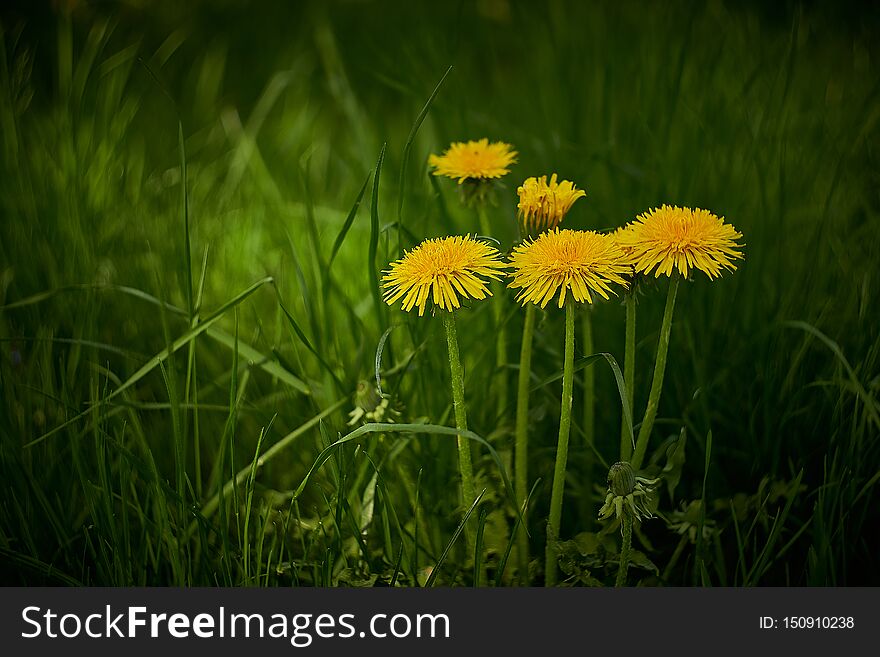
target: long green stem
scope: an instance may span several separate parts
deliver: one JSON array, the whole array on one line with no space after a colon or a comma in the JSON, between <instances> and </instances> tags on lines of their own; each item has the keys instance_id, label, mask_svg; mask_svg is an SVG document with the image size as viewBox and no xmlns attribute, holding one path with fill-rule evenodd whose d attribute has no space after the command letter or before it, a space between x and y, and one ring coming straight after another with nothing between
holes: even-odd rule
<instances>
[{"instance_id":1,"label":"long green stem","mask_svg":"<svg viewBox=\"0 0 880 657\"><path fill-rule=\"evenodd\" d=\"M630 414L632 418L634 403L635 351L636 301L634 291L630 290L625 296L626 316L625 342L624 377L625 389L629 405ZM622 417L621 425L620 461L629 461L633 453L633 447L631 435L625 417Z\"/></svg>"},{"instance_id":2,"label":"long green stem","mask_svg":"<svg viewBox=\"0 0 880 657\"><path fill-rule=\"evenodd\" d=\"M663 384L675 302L680 277L674 273L670 282L660 334L651 388L645 414L639 431L634 454L631 463L634 470L638 471L641 467L656 416Z\"/></svg>"},{"instance_id":3,"label":"long green stem","mask_svg":"<svg viewBox=\"0 0 880 657\"><path fill-rule=\"evenodd\" d=\"M441 312L447 340L451 378L454 412L457 429L461 431L467 431L468 427L464 395L464 383L463 370L461 364L454 316L452 312ZM470 443L468 439L459 435L457 441L461 482L461 505L463 510L468 509L475 499L473 480L473 472ZM474 544L473 522L468 522L465 528L465 533L469 553Z\"/></svg>"},{"instance_id":4,"label":"long green stem","mask_svg":"<svg viewBox=\"0 0 880 657\"><path fill-rule=\"evenodd\" d=\"M504 285L499 282L492 283L493 293L496 298L491 305L492 309L494 329L496 336L496 374L494 388L496 395L496 416L499 421L504 417L504 413L507 405L508 393L507 358L507 337L506 326L504 322ZM478 209L480 228L481 232L486 236L492 235L485 204L479 204Z\"/></svg>"},{"instance_id":5,"label":"long green stem","mask_svg":"<svg viewBox=\"0 0 880 657\"><path fill-rule=\"evenodd\" d=\"M547 529L547 543L545 553L545 586L552 586L556 585L558 560L557 545L561 520L571 416L573 385L574 340L574 324L575 304L570 300L566 305L564 363L563 374L563 383L558 443L552 488L550 512Z\"/></svg>"},{"instance_id":6,"label":"long green stem","mask_svg":"<svg viewBox=\"0 0 880 657\"><path fill-rule=\"evenodd\" d=\"M615 586L622 587L626 585L626 579L630 558L632 534L633 520L631 513L625 509L621 520L622 526L622 544L620 554L620 561Z\"/></svg>"},{"instance_id":7,"label":"long green stem","mask_svg":"<svg viewBox=\"0 0 880 657\"><path fill-rule=\"evenodd\" d=\"M517 398L515 441L515 493L518 504L523 504L528 497L528 422L530 381L532 346L536 313L536 306L530 303L526 305L519 368ZM519 528L517 543L520 582L524 585L529 585L528 565L529 561L529 544L527 532L527 508L522 508L522 522Z\"/></svg>"}]
</instances>

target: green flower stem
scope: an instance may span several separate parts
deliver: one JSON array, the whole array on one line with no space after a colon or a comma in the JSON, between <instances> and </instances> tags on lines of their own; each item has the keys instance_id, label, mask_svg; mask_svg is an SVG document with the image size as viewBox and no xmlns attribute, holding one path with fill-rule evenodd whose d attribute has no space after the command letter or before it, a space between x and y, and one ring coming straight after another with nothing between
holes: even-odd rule
<instances>
[{"instance_id":1,"label":"green flower stem","mask_svg":"<svg viewBox=\"0 0 880 657\"><path fill-rule=\"evenodd\" d=\"M451 378L454 411L457 429L461 431L468 431L466 409L464 399L464 383L463 370L461 364L454 316L452 312L441 311L447 340ZM457 440L461 481L461 505L463 510L468 509L475 499L473 479L473 472L470 443L468 438L458 435ZM465 528L465 533L469 553L474 545L474 532L472 522L468 522Z\"/></svg>"},{"instance_id":2,"label":"green flower stem","mask_svg":"<svg viewBox=\"0 0 880 657\"><path fill-rule=\"evenodd\" d=\"M508 396L507 355L507 337L506 326L504 322L504 284L496 281L492 283L493 294L496 298L492 304L493 322L496 338L496 366L495 389L497 397L497 419L500 420L504 417ZM485 236L492 235L485 204L481 202L478 206L480 229Z\"/></svg>"},{"instance_id":3,"label":"green flower stem","mask_svg":"<svg viewBox=\"0 0 880 657\"><path fill-rule=\"evenodd\" d=\"M622 529L622 544L620 552L620 562L615 585L617 587L622 587L626 585L626 579L630 558L633 522L632 514L626 509L621 517Z\"/></svg>"},{"instance_id":4,"label":"green flower stem","mask_svg":"<svg viewBox=\"0 0 880 657\"><path fill-rule=\"evenodd\" d=\"M674 308L679 281L678 273L674 273L670 281L658 346L652 382L646 411L639 431L634 454L631 463L633 470L638 471L643 461L657 412L664 378Z\"/></svg>"},{"instance_id":5,"label":"green flower stem","mask_svg":"<svg viewBox=\"0 0 880 657\"><path fill-rule=\"evenodd\" d=\"M530 381L532 346L536 314L536 306L530 303L526 305L519 367L518 382L515 439L515 493L518 504L523 504L528 497L528 422ZM517 540L520 582L524 585L529 585L528 565L529 561L529 544L527 532L527 508L522 508L522 521L520 525Z\"/></svg>"},{"instance_id":6,"label":"green flower stem","mask_svg":"<svg viewBox=\"0 0 880 657\"><path fill-rule=\"evenodd\" d=\"M574 325L575 305L572 300L566 303L565 341L562 398L560 416L559 435L552 488L550 512L547 529L547 543L545 553L545 586L554 586L557 581L557 570L558 562L557 545L561 520L571 416L573 384L574 340Z\"/></svg>"},{"instance_id":7,"label":"green flower stem","mask_svg":"<svg viewBox=\"0 0 880 657\"><path fill-rule=\"evenodd\" d=\"M626 317L625 342L624 380L631 418L634 405L635 350L636 301L634 290L630 289L625 295ZM628 461L632 458L633 450L631 435L624 416L621 423L620 461Z\"/></svg>"}]
</instances>

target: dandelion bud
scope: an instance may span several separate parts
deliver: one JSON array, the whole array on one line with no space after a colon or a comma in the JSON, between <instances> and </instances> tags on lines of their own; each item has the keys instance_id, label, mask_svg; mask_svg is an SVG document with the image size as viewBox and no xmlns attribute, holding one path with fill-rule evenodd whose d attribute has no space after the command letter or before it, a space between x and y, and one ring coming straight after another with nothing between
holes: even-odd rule
<instances>
[{"instance_id":1,"label":"dandelion bud","mask_svg":"<svg viewBox=\"0 0 880 657\"><path fill-rule=\"evenodd\" d=\"M607 480L608 489L605 501L599 513L599 518L605 520L613 515L620 519L624 513L629 513L637 520L653 517L654 501L652 493L659 480L636 475L629 462L617 462L610 467Z\"/></svg>"},{"instance_id":2,"label":"dandelion bud","mask_svg":"<svg viewBox=\"0 0 880 657\"><path fill-rule=\"evenodd\" d=\"M542 232L557 227L575 202L580 198L586 196L585 191L576 189L575 184L566 180L557 182L557 174L553 173L548 184L546 175L539 178L533 177L527 178L517 190L519 197L518 212L520 223L520 229L522 237L531 236L536 236Z\"/></svg>"},{"instance_id":3,"label":"dandelion bud","mask_svg":"<svg viewBox=\"0 0 880 657\"><path fill-rule=\"evenodd\" d=\"M358 383L355 395L355 404L367 412L373 412L380 404L382 399L375 385L370 382L362 380Z\"/></svg>"},{"instance_id":4,"label":"dandelion bud","mask_svg":"<svg viewBox=\"0 0 880 657\"><path fill-rule=\"evenodd\" d=\"M609 470L607 481L608 487L615 496L626 496L632 493L635 488L636 481L634 472L629 462L615 462Z\"/></svg>"}]
</instances>

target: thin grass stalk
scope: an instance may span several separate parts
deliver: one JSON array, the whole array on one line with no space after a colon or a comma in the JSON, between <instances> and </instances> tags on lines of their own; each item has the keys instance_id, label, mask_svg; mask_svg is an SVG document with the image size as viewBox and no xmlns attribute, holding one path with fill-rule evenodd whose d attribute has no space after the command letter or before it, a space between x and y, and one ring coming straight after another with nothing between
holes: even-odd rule
<instances>
[{"instance_id":1,"label":"thin grass stalk","mask_svg":"<svg viewBox=\"0 0 880 657\"><path fill-rule=\"evenodd\" d=\"M463 370L461 364L454 316L452 312L441 311L447 340L453 400L453 404L456 426L459 431L467 431L468 427L464 395L464 383ZM467 509L472 505L475 498L473 480L473 470L470 443L466 437L458 434L457 441L461 482L461 504L463 509ZM474 548L474 534L472 523L468 522L465 528L465 534L469 552Z\"/></svg>"},{"instance_id":2,"label":"thin grass stalk","mask_svg":"<svg viewBox=\"0 0 880 657\"><path fill-rule=\"evenodd\" d=\"M523 504L527 498L528 490L528 418L532 346L536 314L535 304L528 304L525 310L518 378L515 438L515 491L517 504ZM520 525L517 537L517 548L519 567L519 579L524 586L529 584L528 566L529 562L529 544L527 532L527 507L522 507L523 521Z\"/></svg>"},{"instance_id":3,"label":"thin grass stalk","mask_svg":"<svg viewBox=\"0 0 880 657\"><path fill-rule=\"evenodd\" d=\"M672 321L679 280L679 276L676 272L671 278L661 328L651 388L645 414L639 432L633 457L630 462L635 471L639 470L643 461L657 412L664 379Z\"/></svg>"},{"instance_id":4,"label":"thin grass stalk","mask_svg":"<svg viewBox=\"0 0 880 657\"><path fill-rule=\"evenodd\" d=\"M634 409L635 346L636 302L634 290L631 288L625 295L626 318L625 333L624 380L627 399L629 404L631 417ZM622 416L621 423L620 461L629 461L633 454L633 446L631 440L631 433L627 425L626 419Z\"/></svg>"},{"instance_id":5,"label":"thin grass stalk","mask_svg":"<svg viewBox=\"0 0 880 657\"><path fill-rule=\"evenodd\" d=\"M586 446L583 469L584 473L582 484L584 492L581 498L582 502L582 510L581 517L585 519L585 530L590 530L595 514L591 498L592 488L592 475L595 464L595 371L593 367L588 367L583 370L583 430ZM594 347L592 317L593 308L592 304L584 304L582 323L582 353L588 356L594 353Z\"/></svg>"},{"instance_id":6,"label":"thin grass stalk","mask_svg":"<svg viewBox=\"0 0 880 657\"><path fill-rule=\"evenodd\" d=\"M500 421L504 416L508 395L507 356L507 337L506 325L504 321L504 285L499 282L492 282L493 294L496 298L492 304L493 324L496 335L496 357L495 388L497 401L496 412L496 418ZM486 237L491 237L491 229L485 205L481 203L478 207L480 230Z\"/></svg>"},{"instance_id":7,"label":"thin grass stalk","mask_svg":"<svg viewBox=\"0 0 880 657\"><path fill-rule=\"evenodd\" d=\"M583 422L583 431L588 448L587 452L591 457L593 453L592 447L595 443L595 375L594 368L588 367L583 370L584 403ZM594 346L592 320L592 305L585 305L582 323L582 351L585 357L594 353Z\"/></svg>"},{"instance_id":8,"label":"thin grass stalk","mask_svg":"<svg viewBox=\"0 0 880 657\"><path fill-rule=\"evenodd\" d=\"M552 489L550 511L547 530L547 543L545 553L545 586L554 586L557 581L558 556L557 547L561 518L568 450L572 402L574 350L574 325L575 303L570 300L566 305L564 363L563 372L563 383L559 433Z\"/></svg>"},{"instance_id":9,"label":"thin grass stalk","mask_svg":"<svg viewBox=\"0 0 880 657\"><path fill-rule=\"evenodd\" d=\"M616 580L615 587L622 587L626 585L626 579L630 559L633 523L632 514L628 511L624 511L621 519L622 535L622 542L620 554L620 562Z\"/></svg>"}]
</instances>

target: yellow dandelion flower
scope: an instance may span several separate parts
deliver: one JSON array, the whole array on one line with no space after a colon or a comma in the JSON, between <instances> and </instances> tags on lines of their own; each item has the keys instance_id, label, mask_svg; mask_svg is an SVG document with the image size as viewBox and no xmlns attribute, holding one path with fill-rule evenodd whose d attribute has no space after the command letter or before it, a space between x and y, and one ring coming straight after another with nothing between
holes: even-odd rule
<instances>
[{"instance_id":1,"label":"yellow dandelion flower","mask_svg":"<svg viewBox=\"0 0 880 657\"><path fill-rule=\"evenodd\" d=\"M635 274L634 262L633 257L634 249L632 245L633 240L632 235L635 229L633 224L629 223L624 226L619 227L609 236L616 241L622 252L624 261L629 267L629 275Z\"/></svg>"},{"instance_id":2,"label":"yellow dandelion flower","mask_svg":"<svg viewBox=\"0 0 880 657\"><path fill-rule=\"evenodd\" d=\"M523 235L536 234L559 225L576 200L587 195L585 191L576 189L573 182L565 180L557 183L557 174L553 173L548 184L546 176L527 178L517 190L520 199L518 204L519 214Z\"/></svg>"},{"instance_id":3,"label":"yellow dandelion flower","mask_svg":"<svg viewBox=\"0 0 880 657\"><path fill-rule=\"evenodd\" d=\"M735 241L743 236L731 225L707 210L664 205L662 207L645 212L617 236L618 241L624 249L631 249L631 261L637 273L650 273L653 269L656 277L664 274L670 277L675 269L685 278L694 267L704 272L712 279L720 276L723 269L736 270L734 260L744 258L739 249L743 246Z\"/></svg>"},{"instance_id":4,"label":"yellow dandelion flower","mask_svg":"<svg viewBox=\"0 0 880 657\"><path fill-rule=\"evenodd\" d=\"M461 184L468 180L477 181L499 178L507 174L511 165L516 162L518 153L512 149L512 145L502 142L489 143L488 139L484 138L477 141L455 142L440 156L431 154L428 161L431 166L435 167L434 175L440 175L455 179Z\"/></svg>"},{"instance_id":5,"label":"yellow dandelion flower","mask_svg":"<svg viewBox=\"0 0 880 657\"><path fill-rule=\"evenodd\" d=\"M491 295L484 277L497 280L505 266L498 251L492 247L467 235L432 239L426 240L406 253L401 259L390 264L389 269L383 272L384 301L390 306L403 297L403 310L408 312L416 305L420 316L424 314L426 303L430 295L434 305L449 311L460 307L459 295L465 298L483 299Z\"/></svg>"},{"instance_id":6,"label":"yellow dandelion flower","mask_svg":"<svg viewBox=\"0 0 880 657\"><path fill-rule=\"evenodd\" d=\"M606 299L612 291L610 286L614 283L626 286L625 276L629 270L619 246L613 238L591 231L561 230L557 228L542 234L534 240L528 240L513 250L510 262L513 269L510 288L521 288L516 300L522 303L532 302L544 308L559 290L558 306L562 308L569 290L576 301L592 303L591 291Z\"/></svg>"},{"instance_id":7,"label":"yellow dandelion flower","mask_svg":"<svg viewBox=\"0 0 880 657\"><path fill-rule=\"evenodd\" d=\"M635 228L634 223L629 223L625 225L618 227L611 235L618 243L625 252L630 252L634 250L631 244L632 240L631 236Z\"/></svg>"}]
</instances>

